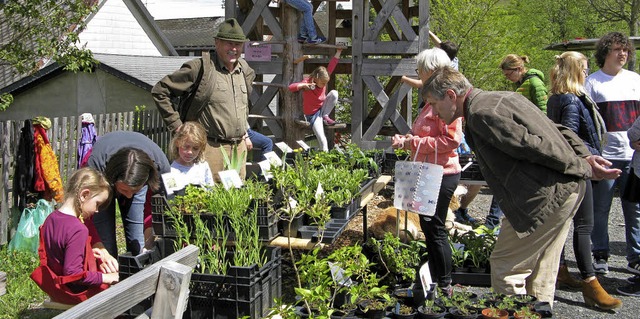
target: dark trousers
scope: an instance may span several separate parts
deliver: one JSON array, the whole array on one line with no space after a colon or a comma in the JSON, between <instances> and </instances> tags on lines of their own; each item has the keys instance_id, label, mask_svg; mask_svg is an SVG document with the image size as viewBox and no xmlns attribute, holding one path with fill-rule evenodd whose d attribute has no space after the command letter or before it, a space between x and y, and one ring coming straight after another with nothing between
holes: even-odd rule
<instances>
[{"instance_id":1,"label":"dark trousers","mask_svg":"<svg viewBox=\"0 0 640 319\"><path fill-rule=\"evenodd\" d=\"M591 251L591 233L594 224L593 203L593 191L592 182L587 182L586 185L584 198L575 214L573 218L574 225L573 236L573 246L577 264L579 270L583 279L590 277L595 275L592 262ZM566 264L564 249L563 250L560 259L560 264Z\"/></svg>"},{"instance_id":2,"label":"dark trousers","mask_svg":"<svg viewBox=\"0 0 640 319\"><path fill-rule=\"evenodd\" d=\"M429 261L429 267L432 279L436 283L441 287L445 287L451 284L451 273L452 269L451 258L451 248L448 241L448 233L445 227L445 222L451 199L460 179L460 173L452 175L447 175L443 176L442 182L437 202L435 215L431 217L421 216L420 221L421 228L426 238L426 243Z\"/></svg>"},{"instance_id":3,"label":"dark trousers","mask_svg":"<svg viewBox=\"0 0 640 319\"><path fill-rule=\"evenodd\" d=\"M485 221L485 226L490 229L494 229L496 227L500 226L500 223L501 219L504 215L495 197L493 197L492 200L488 214Z\"/></svg>"}]
</instances>

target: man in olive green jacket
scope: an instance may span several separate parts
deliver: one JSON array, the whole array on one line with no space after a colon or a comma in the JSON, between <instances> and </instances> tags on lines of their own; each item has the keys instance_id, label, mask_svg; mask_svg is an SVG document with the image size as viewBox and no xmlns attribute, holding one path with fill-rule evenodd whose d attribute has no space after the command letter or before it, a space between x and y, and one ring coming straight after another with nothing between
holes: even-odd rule
<instances>
[{"instance_id":1,"label":"man in olive green jacket","mask_svg":"<svg viewBox=\"0 0 640 319\"><path fill-rule=\"evenodd\" d=\"M166 76L157 83L151 91L157 107L169 129L174 132L179 128L183 120L200 122L207 131L208 145L204 151L205 157L217 182L221 181L217 173L223 169L224 165L221 149L230 155L235 150L242 157L240 175L243 179L245 174L247 127L249 108L249 97L255 73L241 57L243 46L247 40L239 23L234 19L228 19L221 24L215 38L215 51L211 55L205 54L200 58L189 61L174 73ZM182 119L179 113L174 104L178 97L187 98L192 91L194 96L183 106L188 109Z\"/></svg>"},{"instance_id":2,"label":"man in olive green jacket","mask_svg":"<svg viewBox=\"0 0 640 319\"><path fill-rule=\"evenodd\" d=\"M459 117L464 117L466 122L465 136L469 145L475 152L482 173L504 212L505 216L499 237L491 257L492 287L498 293L513 294L528 293L552 305L560 254L568 233L570 222L584 195L585 179L616 178L621 171L603 167L612 164L601 157L592 155L577 136L571 131L555 124L520 94L511 92L487 92L472 88L465 76L449 67L437 69L425 85L426 96L434 111L445 123L450 123Z\"/></svg>"}]
</instances>

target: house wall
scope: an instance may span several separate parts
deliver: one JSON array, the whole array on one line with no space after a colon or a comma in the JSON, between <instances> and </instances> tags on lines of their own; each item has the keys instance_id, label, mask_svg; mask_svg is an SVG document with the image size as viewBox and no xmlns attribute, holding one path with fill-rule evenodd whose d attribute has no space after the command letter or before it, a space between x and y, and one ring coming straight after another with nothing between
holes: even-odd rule
<instances>
[{"instance_id":1,"label":"house wall","mask_svg":"<svg viewBox=\"0 0 640 319\"><path fill-rule=\"evenodd\" d=\"M39 116L44 116L52 118L57 117L79 115L86 112L97 114L133 111L136 105L146 105L148 109L155 108L150 92L98 69L93 73L80 73L65 72L33 87L28 90L14 96L14 103L5 111L0 113L0 120L22 120Z\"/></svg>"},{"instance_id":2,"label":"house wall","mask_svg":"<svg viewBox=\"0 0 640 319\"><path fill-rule=\"evenodd\" d=\"M149 36L140 25L122 0L108 0L89 22L86 28L80 35L80 43L85 44L94 53L159 56L163 55L153 43Z\"/></svg>"}]
</instances>

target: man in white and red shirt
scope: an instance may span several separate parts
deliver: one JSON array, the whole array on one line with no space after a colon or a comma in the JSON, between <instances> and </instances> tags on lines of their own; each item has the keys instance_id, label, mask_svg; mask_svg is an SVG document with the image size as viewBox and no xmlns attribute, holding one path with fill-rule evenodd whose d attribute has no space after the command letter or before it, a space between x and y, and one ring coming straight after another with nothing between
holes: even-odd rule
<instances>
[{"instance_id":1,"label":"man in white and red shirt","mask_svg":"<svg viewBox=\"0 0 640 319\"><path fill-rule=\"evenodd\" d=\"M607 260L609 255L608 219L615 187L619 188L621 194L623 193L630 170L630 163L633 152L626 132L640 114L640 74L622 68L627 62L629 55L633 50L633 43L624 35L618 32L611 32L600 39L597 43L595 57L600 70L592 74L586 79L585 88L586 92L595 101L604 120L607 131L604 141L602 156L613 163L612 167L622 169L622 175L615 180L602 180L594 184L594 226L591 237L594 260L594 270L598 273L606 274L608 270ZM640 204L623 199L621 199L623 213L625 220L625 230L627 250L628 271L640 276ZM625 295L640 296L640 277L636 276L629 279L635 279L636 283L630 286L618 288L618 292Z\"/></svg>"}]
</instances>

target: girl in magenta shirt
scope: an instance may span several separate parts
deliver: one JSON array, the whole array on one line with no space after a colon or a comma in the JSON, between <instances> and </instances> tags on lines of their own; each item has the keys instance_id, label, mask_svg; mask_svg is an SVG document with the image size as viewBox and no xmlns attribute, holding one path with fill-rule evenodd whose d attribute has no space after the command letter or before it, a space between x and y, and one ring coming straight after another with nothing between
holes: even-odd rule
<instances>
[{"instance_id":1,"label":"girl in magenta shirt","mask_svg":"<svg viewBox=\"0 0 640 319\"><path fill-rule=\"evenodd\" d=\"M88 218L95 214L101 206L109 201L111 187L101 173L91 168L81 168L70 177L65 190L65 198L62 206L47 217L41 228L42 243L46 260L46 265L55 275L62 277L85 273L80 279L65 284L72 293L79 293L94 287L98 287L104 284L112 284L119 281L119 273L103 273L97 270L96 258L92 255L87 256L87 246L90 241L88 229L84 224L84 219ZM47 291L46 285L40 285L50 296L53 301L69 303L69 300L64 298L65 291ZM84 260L88 258L94 265L88 269ZM92 294L99 292L94 288Z\"/></svg>"}]
</instances>

